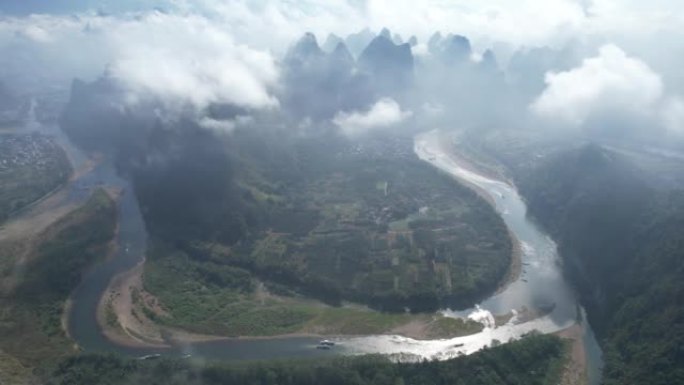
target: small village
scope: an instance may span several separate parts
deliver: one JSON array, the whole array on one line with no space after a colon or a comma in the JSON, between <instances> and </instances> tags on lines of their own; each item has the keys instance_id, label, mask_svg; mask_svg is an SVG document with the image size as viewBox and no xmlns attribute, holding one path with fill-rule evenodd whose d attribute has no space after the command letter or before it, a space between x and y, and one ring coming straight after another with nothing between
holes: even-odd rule
<instances>
[{"instance_id":1,"label":"small village","mask_svg":"<svg viewBox=\"0 0 684 385\"><path fill-rule=\"evenodd\" d=\"M53 138L39 133L32 133L30 134L9 134L0 136L0 173L10 172L20 167L34 167L37 171L46 170L54 167L54 162L58 162L61 157L55 155L62 151Z\"/></svg>"}]
</instances>

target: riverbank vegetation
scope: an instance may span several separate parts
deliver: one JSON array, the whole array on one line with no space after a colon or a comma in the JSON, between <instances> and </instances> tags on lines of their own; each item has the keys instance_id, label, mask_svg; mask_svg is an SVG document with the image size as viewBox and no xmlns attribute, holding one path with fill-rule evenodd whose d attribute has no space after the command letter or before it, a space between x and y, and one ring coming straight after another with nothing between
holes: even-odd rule
<instances>
[{"instance_id":1,"label":"riverbank vegetation","mask_svg":"<svg viewBox=\"0 0 684 385\"><path fill-rule=\"evenodd\" d=\"M70 163L63 149L50 137L35 133L30 134L0 134L0 223L6 220L9 216L43 197L67 181L72 171Z\"/></svg>"},{"instance_id":2,"label":"riverbank vegetation","mask_svg":"<svg viewBox=\"0 0 684 385\"><path fill-rule=\"evenodd\" d=\"M501 384L514 385L554 385L558 383L567 354L567 344L557 337L551 336L533 335L524 339L497 347L487 349L475 354L446 361L395 364L383 356L342 357L312 360L296 360L252 363L217 363L199 364L186 359L131 360L109 355L83 355L66 359L50 374L47 384L52 385L100 384L107 385L163 384L168 385L256 384L301 385L335 384L342 385L450 384L487 385Z\"/></svg>"},{"instance_id":3,"label":"riverbank vegetation","mask_svg":"<svg viewBox=\"0 0 684 385\"><path fill-rule=\"evenodd\" d=\"M158 294L152 298L133 289L133 311L138 318L147 317L161 326L178 327L197 333L227 336L268 336L288 334L353 335L379 334L394 332L416 338L446 338L476 333L482 330L482 325L472 320L448 319L439 314L420 314L380 312L358 305L330 306L309 298L285 286L258 280L247 270L227 265L201 263L190 259L185 253L164 247L157 243L152 246L145 267L145 291Z\"/></svg>"},{"instance_id":4,"label":"riverbank vegetation","mask_svg":"<svg viewBox=\"0 0 684 385\"><path fill-rule=\"evenodd\" d=\"M23 260L15 262L14 269L3 271L2 282L3 291L0 300L0 352L10 357L2 365L13 363L15 367L34 367L51 362L73 352L73 342L69 340L62 327L62 316L67 298L80 281L82 274L93 264L107 255L116 227L116 204L104 190L97 190L83 206L59 219L37 236L38 242ZM14 258L10 250L1 247L0 258L5 259ZM2 367L0 372L4 373L7 368Z\"/></svg>"}]
</instances>

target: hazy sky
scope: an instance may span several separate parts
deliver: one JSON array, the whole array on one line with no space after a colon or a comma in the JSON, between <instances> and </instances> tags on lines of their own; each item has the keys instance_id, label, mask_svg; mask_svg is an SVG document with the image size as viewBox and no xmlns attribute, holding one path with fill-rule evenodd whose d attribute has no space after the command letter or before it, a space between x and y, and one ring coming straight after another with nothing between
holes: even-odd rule
<instances>
[{"instance_id":1,"label":"hazy sky","mask_svg":"<svg viewBox=\"0 0 684 385\"><path fill-rule=\"evenodd\" d=\"M228 22L225 26L238 38L260 46L279 46L282 41L288 41L306 29L319 33L335 32L342 34L367 26L377 30L385 26L407 35L411 34L426 37L436 30L451 31L467 35L484 42L500 41L518 44L541 45L596 34L636 36L671 30L681 30L684 11L684 2L673 0L653 0L648 2L633 0L501 0L476 1L468 0L428 0L424 1L400 0L212 0L3 0L0 5L0 12L11 15L26 15L30 13L75 13L91 11L121 12L125 10L148 10L156 8L174 13L185 12L199 13L213 19Z\"/></svg>"},{"instance_id":2,"label":"hazy sky","mask_svg":"<svg viewBox=\"0 0 684 385\"><path fill-rule=\"evenodd\" d=\"M502 66L513 51L527 48L576 46L580 56L577 67L566 71L550 71L546 76L547 88L529 108L537 115L559 117L569 126L578 126L595 114L613 110L629 110L673 127L684 121L684 78L681 70L684 53L684 1L666 0L477 0L251 0L77 0L1 0L0 5L0 81L28 74L40 85L54 78L66 85L73 76L92 80L105 70L129 88L131 101L147 93L166 96L171 103L180 100L200 108L218 100L252 108L278 108L278 100L272 95L279 78L278 61L284 51L305 31L313 31L322 40L330 32L343 36L367 27L377 32L385 26L405 37L416 35L423 44L434 31L461 34L470 38L477 52L494 47ZM401 118L401 106L379 101L375 108L360 114L339 115L337 123L348 127L361 126L392 111Z\"/></svg>"},{"instance_id":3,"label":"hazy sky","mask_svg":"<svg viewBox=\"0 0 684 385\"><path fill-rule=\"evenodd\" d=\"M33 13L41 13L64 14L93 10L98 11L117 12L148 9L157 6L165 6L169 2L162 0L3 0L0 6L0 12L11 15L24 16Z\"/></svg>"}]
</instances>

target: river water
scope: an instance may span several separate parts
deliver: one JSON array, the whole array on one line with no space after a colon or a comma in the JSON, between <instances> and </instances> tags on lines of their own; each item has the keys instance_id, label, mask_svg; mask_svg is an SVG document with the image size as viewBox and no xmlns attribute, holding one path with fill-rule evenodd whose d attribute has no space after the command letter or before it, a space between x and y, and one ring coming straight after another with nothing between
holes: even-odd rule
<instances>
[{"instance_id":1,"label":"river water","mask_svg":"<svg viewBox=\"0 0 684 385\"><path fill-rule=\"evenodd\" d=\"M523 247L521 276L502 292L487 299L473 308L462 311L443 310L446 315L475 318L486 326L481 333L452 339L420 341L398 336L386 335L359 337L329 337L337 342L337 346L329 351L316 349L318 338L301 337L256 339L230 339L178 345L166 349L124 347L111 342L103 336L96 320L96 311L99 300L113 277L132 268L144 258L147 235L140 209L128 181L118 176L113 165L106 161L70 185L69 200L85 200L91 187L102 184L123 189L124 193L119 205L120 230L116 240L119 245L117 255L92 269L71 296L72 306L69 311L68 332L84 351L114 352L134 356L153 354L176 355L191 354L195 357L210 359L250 360L328 355L377 353L434 359L445 359L475 352L498 341L505 342L535 330L545 333L560 331L579 322L582 326L586 351L588 357L590 384L598 383L600 376L601 352L574 294L562 275L559 257L554 242L527 218L525 204L514 187L500 181L493 180L463 168L443 150L439 132L430 132L416 136L414 149L418 157L454 177L478 187L491 196L498 211L511 231L519 240ZM544 308L548 314L526 322L516 315L507 323L497 327L492 323L492 316L519 312L524 308L533 309ZM58 130L50 130L63 142L73 161L82 162L83 156Z\"/></svg>"}]
</instances>

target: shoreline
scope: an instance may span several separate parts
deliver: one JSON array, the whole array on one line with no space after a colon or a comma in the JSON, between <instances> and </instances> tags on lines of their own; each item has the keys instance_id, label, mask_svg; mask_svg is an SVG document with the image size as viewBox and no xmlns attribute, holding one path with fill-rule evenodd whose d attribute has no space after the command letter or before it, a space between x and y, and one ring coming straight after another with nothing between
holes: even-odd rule
<instances>
[{"instance_id":1,"label":"shoreline","mask_svg":"<svg viewBox=\"0 0 684 385\"><path fill-rule=\"evenodd\" d=\"M522 245L519 240L506 224L506 227L511 244L511 259L508 270L499 283L496 290L493 295L499 294L505 291L509 285L519 280L522 270L522 258L523 254ZM515 188L511 181L506 178L502 180L497 176L490 172L486 172L487 168L482 166L478 167L478 163L457 154L445 147L440 140L440 146L442 153L463 169L478 174L483 175L490 179L499 181L507 184ZM449 174L449 175L460 183L474 191L477 195L484 199L498 213L494 198L482 188L465 179Z\"/></svg>"},{"instance_id":2,"label":"shoreline","mask_svg":"<svg viewBox=\"0 0 684 385\"><path fill-rule=\"evenodd\" d=\"M152 320L141 310L141 306L153 307L152 311L160 315L164 313L163 309L154 307L158 304L157 299L142 289L143 260L132 269L115 276L111 281L100 300L97 309L97 323L104 337L112 343L123 347L136 348L168 349L178 345L197 343L223 341L246 341L273 340L293 338L318 338L322 339L341 338L352 338L385 335L390 336L396 335L421 341L454 338L445 330L431 329L440 318L445 316L438 313L422 314L401 324L393 326L389 329L379 333L341 333L332 331L326 334L324 327L322 333L314 332L310 325L303 324L301 330L283 334L255 336L227 336L203 334L174 327L165 326ZM139 298L134 301L133 296Z\"/></svg>"},{"instance_id":3,"label":"shoreline","mask_svg":"<svg viewBox=\"0 0 684 385\"><path fill-rule=\"evenodd\" d=\"M508 231L512 249L510 265L505 275L502 279L494 295L497 295L503 292L512 284L520 279L522 271L522 260L523 252L522 245L518 238L509 229Z\"/></svg>"},{"instance_id":4,"label":"shoreline","mask_svg":"<svg viewBox=\"0 0 684 385\"><path fill-rule=\"evenodd\" d=\"M569 342L567 357L561 376L561 380L560 385L584 385L588 384L588 359L583 338L584 331L581 324L576 324L553 334Z\"/></svg>"},{"instance_id":5,"label":"shoreline","mask_svg":"<svg viewBox=\"0 0 684 385\"><path fill-rule=\"evenodd\" d=\"M98 304L96 317L99 328L105 338L116 345L133 348L168 348L172 346L165 342L160 332L155 330L135 313L131 291L139 287L144 260L134 267L113 277L103 294ZM114 314L115 320L108 319ZM111 324L112 320L117 324Z\"/></svg>"},{"instance_id":6,"label":"shoreline","mask_svg":"<svg viewBox=\"0 0 684 385\"><path fill-rule=\"evenodd\" d=\"M425 315L424 319L412 320L381 333L370 333L366 334L322 333L303 331L282 334L255 336L228 336L212 335L193 332L173 327L164 326L150 320L144 315L140 318L145 318L141 324L136 325L128 324L124 326L120 325L119 317L131 310L127 308L116 308L117 326L106 323L106 307L112 294L120 299L123 287L130 287L125 284L136 274L129 271L115 278L98 305L97 322L104 336L112 343L123 347L136 348L169 349L179 345L208 342L229 341L251 341L278 340L294 338L315 338L320 339L357 338L375 336L400 336L420 341L427 341L453 338L453 336L430 336L430 327L436 320L438 313ZM153 329L147 331L139 329L140 326ZM157 337L151 336L149 332L157 334ZM466 336L471 334L460 335Z\"/></svg>"},{"instance_id":7,"label":"shoreline","mask_svg":"<svg viewBox=\"0 0 684 385\"><path fill-rule=\"evenodd\" d=\"M472 172L480 175L492 180L500 181L509 185L510 186L515 187L515 183L511 176L507 175L507 173L497 168L496 165L488 164L480 160L474 159L457 150L462 147L462 143L460 141L457 145L452 138L442 132L442 136L448 144L448 148L442 148L451 158L461 165L461 167ZM482 153L482 151L478 151L477 152Z\"/></svg>"}]
</instances>

